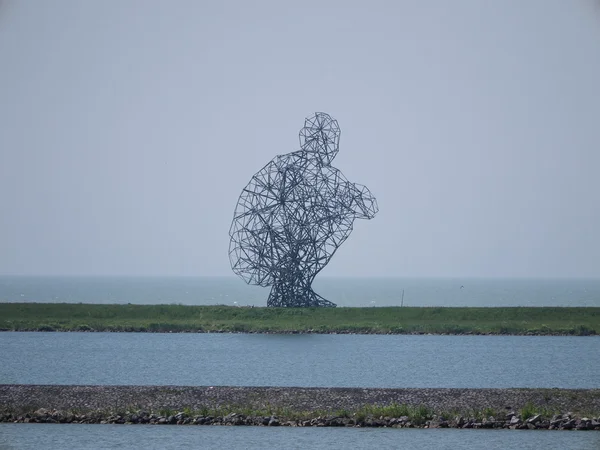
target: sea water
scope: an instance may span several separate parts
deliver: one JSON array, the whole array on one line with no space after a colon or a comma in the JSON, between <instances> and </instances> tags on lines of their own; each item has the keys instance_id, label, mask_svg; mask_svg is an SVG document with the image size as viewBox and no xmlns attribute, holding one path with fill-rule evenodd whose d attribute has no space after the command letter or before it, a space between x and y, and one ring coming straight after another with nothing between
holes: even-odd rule
<instances>
[{"instance_id":1,"label":"sea water","mask_svg":"<svg viewBox=\"0 0 600 450\"><path fill-rule=\"evenodd\" d=\"M340 306L353 307L376 306L594 306L600 307L600 280L576 279L481 279L463 278L447 279L425 278L338 278L318 277L313 286L316 292ZM265 306L269 292L269 288L246 285L241 279L234 277L54 277L0 276L0 302L56 302L160 304Z\"/></svg>"},{"instance_id":2,"label":"sea water","mask_svg":"<svg viewBox=\"0 0 600 450\"><path fill-rule=\"evenodd\" d=\"M0 424L0 450L77 449L83 450L122 449L227 449L263 449L267 448L286 449L395 449L478 450L483 448L490 450L519 449L524 450L597 450L600 446L600 432L589 432L490 430L435 429L380 429L256 427L115 425Z\"/></svg>"},{"instance_id":3,"label":"sea water","mask_svg":"<svg viewBox=\"0 0 600 450\"><path fill-rule=\"evenodd\" d=\"M506 388L523 387L546 388L598 388L598 369L600 365L600 336L464 336L418 335L216 334L90 333L0 332L0 384L182 385L203 386L221 385L250 386L356 387L419 388Z\"/></svg>"}]
</instances>

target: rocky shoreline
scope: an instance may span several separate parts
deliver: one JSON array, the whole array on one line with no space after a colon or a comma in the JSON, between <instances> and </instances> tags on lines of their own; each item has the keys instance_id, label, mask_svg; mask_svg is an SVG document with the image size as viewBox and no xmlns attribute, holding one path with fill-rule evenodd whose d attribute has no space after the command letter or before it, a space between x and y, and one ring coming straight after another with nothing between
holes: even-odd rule
<instances>
[{"instance_id":1,"label":"rocky shoreline","mask_svg":"<svg viewBox=\"0 0 600 450\"><path fill-rule=\"evenodd\" d=\"M31 413L20 414L0 413L0 423L52 423L85 424L130 424L169 425L202 425L247 426L336 427L440 428L507 429L587 430L600 431L600 418L577 417L570 414L558 414L548 418L542 418L540 414L524 420L519 414L512 412L503 417L490 416L482 419L460 415L450 418L443 416L433 415L430 420L420 421L411 420L410 416L401 416L397 418L385 416L360 418L344 417L333 415L315 417L311 419L292 419L280 418L276 415L245 415L232 412L224 416L203 415L180 412L168 415L149 413L143 410L124 413L107 413L95 412L88 414L65 413L57 410L48 410L42 408Z\"/></svg>"},{"instance_id":2,"label":"rocky shoreline","mask_svg":"<svg viewBox=\"0 0 600 450\"><path fill-rule=\"evenodd\" d=\"M390 331L383 332L375 330L362 330L348 329L324 330L320 329L267 331L263 330L251 330L238 331L227 329L198 329L194 328L186 329L156 329L150 330L138 327L106 327L95 329L88 326L81 326L74 328L57 328L47 325L36 327L0 328L0 332L45 332L68 333L145 333L168 334L178 333L195 334L241 334L282 335L317 334L328 335L391 335L418 336L429 335L452 336L564 336L595 337L599 334L594 330L585 328L577 331L569 330L529 330L504 332L486 331L479 330L432 332L420 330Z\"/></svg>"},{"instance_id":3,"label":"rocky shoreline","mask_svg":"<svg viewBox=\"0 0 600 450\"><path fill-rule=\"evenodd\" d=\"M212 425L386 427L552 429L600 430L600 389L586 390L544 389L382 389L340 388L249 387L125 386L0 385L0 422L47 423L88 423Z\"/></svg>"}]
</instances>

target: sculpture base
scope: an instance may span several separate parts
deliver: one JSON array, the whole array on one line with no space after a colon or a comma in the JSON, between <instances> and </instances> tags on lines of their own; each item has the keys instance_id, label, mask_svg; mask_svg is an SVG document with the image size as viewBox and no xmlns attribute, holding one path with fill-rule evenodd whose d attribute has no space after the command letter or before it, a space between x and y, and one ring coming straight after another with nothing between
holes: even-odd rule
<instances>
[{"instance_id":1,"label":"sculpture base","mask_svg":"<svg viewBox=\"0 0 600 450\"><path fill-rule=\"evenodd\" d=\"M336 307L336 304L325 299L313 291L310 287L305 289L291 288L284 286L280 286L274 285L271 291L267 303L267 307L294 307L298 308L303 307Z\"/></svg>"}]
</instances>

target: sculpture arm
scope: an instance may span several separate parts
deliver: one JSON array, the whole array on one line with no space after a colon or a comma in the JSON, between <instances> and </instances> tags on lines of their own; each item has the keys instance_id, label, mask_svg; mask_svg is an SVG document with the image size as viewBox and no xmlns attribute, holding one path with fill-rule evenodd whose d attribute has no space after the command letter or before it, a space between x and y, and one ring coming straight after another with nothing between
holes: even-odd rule
<instances>
[{"instance_id":1,"label":"sculpture arm","mask_svg":"<svg viewBox=\"0 0 600 450\"><path fill-rule=\"evenodd\" d=\"M378 211L377 201L366 186L348 182L348 188L351 198L351 204L350 208L353 210L355 218L362 219L370 219L374 218Z\"/></svg>"}]
</instances>

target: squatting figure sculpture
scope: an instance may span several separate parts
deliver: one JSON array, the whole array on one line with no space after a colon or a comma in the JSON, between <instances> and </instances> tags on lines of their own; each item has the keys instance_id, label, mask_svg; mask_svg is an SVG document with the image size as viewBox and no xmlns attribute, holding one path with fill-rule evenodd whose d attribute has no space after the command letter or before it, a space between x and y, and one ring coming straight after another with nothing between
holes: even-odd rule
<instances>
[{"instance_id":1,"label":"squatting figure sculpture","mask_svg":"<svg viewBox=\"0 0 600 450\"><path fill-rule=\"evenodd\" d=\"M263 286L273 286L266 305L276 307L335 307L336 305L315 293L311 286L316 275L324 268L341 244L347 239L353 228L354 219L372 219L378 211L376 200L365 186L349 182L340 171L330 165L339 150L340 130L337 121L327 114L318 112L307 119L299 134L301 147L299 151L277 156L254 175L239 197L230 231L229 257L233 271L248 283Z\"/></svg>"}]
</instances>

